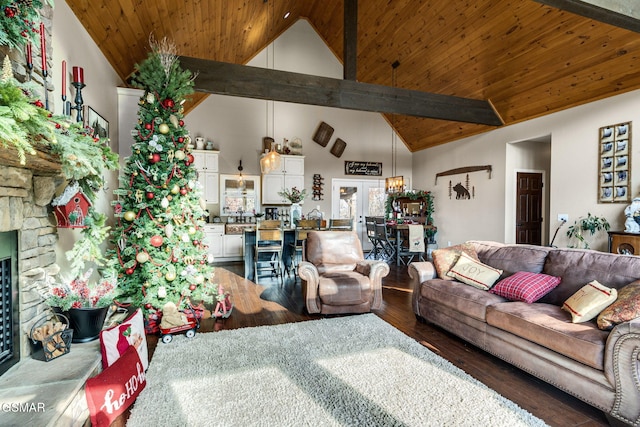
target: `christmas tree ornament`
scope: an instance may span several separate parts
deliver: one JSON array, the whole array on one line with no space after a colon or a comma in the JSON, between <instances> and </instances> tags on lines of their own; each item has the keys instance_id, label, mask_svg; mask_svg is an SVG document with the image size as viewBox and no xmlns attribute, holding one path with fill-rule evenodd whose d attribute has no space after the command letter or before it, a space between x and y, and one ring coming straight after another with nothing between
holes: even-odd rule
<instances>
[{"instance_id":1,"label":"christmas tree ornament","mask_svg":"<svg viewBox=\"0 0 640 427\"><path fill-rule=\"evenodd\" d=\"M180 126L184 126L184 121L183 120L179 120L179 124Z\"/></svg>"},{"instance_id":2,"label":"christmas tree ornament","mask_svg":"<svg viewBox=\"0 0 640 427\"><path fill-rule=\"evenodd\" d=\"M165 275L165 279L170 282L174 281L175 280L177 275L176 275L175 271L167 271Z\"/></svg>"},{"instance_id":3,"label":"christmas tree ornament","mask_svg":"<svg viewBox=\"0 0 640 427\"><path fill-rule=\"evenodd\" d=\"M158 130L163 134L167 134L170 132L170 128L169 127L166 123L163 123L159 125Z\"/></svg>"},{"instance_id":4,"label":"christmas tree ornament","mask_svg":"<svg viewBox=\"0 0 640 427\"><path fill-rule=\"evenodd\" d=\"M166 108L173 108L175 104L175 103L172 99L168 98L162 101L162 105Z\"/></svg>"},{"instance_id":5,"label":"christmas tree ornament","mask_svg":"<svg viewBox=\"0 0 640 427\"><path fill-rule=\"evenodd\" d=\"M156 195L152 192L146 192L146 198L150 200L154 198L155 196Z\"/></svg>"},{"instance_id":6,"label":"christmas tree ornament","mask_svg":"<svg viewBox=\"0 0 640 427\"><path fill-rule=\"evenodd\" d=\"M184 160L186 156L185 152L182 150L176 150L174 154L175 159L179 160L180 161Z\"/></svg>"},{"instance_id":7,"label":"christmas tree ornament","mask_svg":"<svg viewBox=\"0 0 640 427\"><path fill-rule=\"evenodd\" d=\"M170 192L173 194L178 194L180 191L180 187L176 184L174 184L171 189Z\"/></svg>"},{"instance_id":8,"label":"christmas tree ornament","mask_svg":"<svg viewBox=\"0 0 640 427\"><path fill-rule=\"evenodd\" d=\"M165 208L166 209L169 205L169 199L168 201L167 197L163 197L161 201L161 207Z\"/></svg>"},{"instance_id":9,"label":"christmas tree ornament","mask_svg":"<svg viewBox=\"0 0 640 427\"><path fill-rule=\"evenodd\" d=\"M153 307L151 303L147 303L143 306L148 310L149 310Z\"/></svg>"},{"instance_id":10,"label":"christmas tree ornament","mask_svg":"<svg viewBox=\"0 0 640 427\"><path fill-rule=\"evenodd\" d=\"M178 118L174 115L172 114L169 119L169 120L174 127L174 128L178 128L179 124Z\"/></svg>"},{"instance_id":11,"label":"christmas tree ornament","mask_svg":"<svg viewBox=\"0 0 640 427\"><path fill-rule=\"evenodd\" d=\"M164 241L163 237L159 235L153 235L150 240L150 244L155 247L161 247Z\"/></svg>"},{"instance_id":12,"label":"christmas tree ornament","mask_svg":"<svg viewBox=\"0 0 640 427\"><path fill-rule=\"evenodd\" d=\"M136 213L132 211L126 211L123 215L123 217L125 220L130 222L135 220L136 218Z\"/></svg>"},{"instance_id":13,"label":"christmas tree ornament","mask_svg":"<svg viewBox=\"0 0 640 427\"><path fill-rule=\"evenodd\" d=\"M146 123L144 126L146 130L151 130L153 127L154 126L150 123Z\"/></svg>"},{"instance_id":14,"label":"christmas tree ornament","mask_svg":"<svg viewBox=\"0 0 640 427\"><path fill-rule=\"evenodd\" d=\"M173 236L174 232L174 228L172 224L169 223L165 225L165 234L167 238L171 239Z\"/></svg>"},{"instance_id":15,"label":"christmas tree ornament","mask_svg":"<svg viewBox=\"0 0 640 427\"><path fill-rule=\"evenodd\" d=\"M130 267L126 269L125 272L128 275L132 275L134 273L135 269L132 267Z\"/></svg>"},{"instance_id":16,"label":"christmas tree ornament","mask_svg":"<svg viewBox=\"0 0 640 427\"><path fill-rule=\"evenodd\" d=\"M160 286L158 289L157 294L158 298L162 299L166 298L167 294L166 288L164 286Z\"/></svg>"},{"instance_id":17,"label":"christmas tree ornament","mask_svg":"<svg viewBox=\"0 0 640 427\"><path fill-rule=\"evenodd\" d=\"M194 226L190 226L188 229L188 234L192 235L196 234L197 231L195 227Z\"/></svg>"},{"instance_id":18,"label":"christmas tree ornament","mask_svg":"<svg viewBox=\"0 0 640 427\"><path fill-rule=\"evenodd\" d=\"M182 242L186 242L185 243L190 241L189 235L187 233L183 233L181 236L181 237Z\"/></svg>"},{"instance_id":19,"label":"christmas tree ornament","mask_svg":"<svg viewBox=\"0 0 640 427\"><path fill-rule=\"evenodd\" d=\"M148 92L146 95L146 101L149 103L154 103L155 101L155 97L153 93L152 92Z\"/></svg>"},{"instance_id":20,"label":"christmas tree ornament","mask_svg":"<svg viewBox=\"0 0 640 427\"><path fill-rule=\"evenodd\" d=\"M191 153L187 154L186 158L187 160L190 164L194 162L194 157Z\"/></svg>"},{"instance_id":21,"label":"christmas tree ornament","mask_svg":"<svg viewBox=\"0 0 640 427\"><path fill-rule=\"evenodd\" d=\"M153 153L153 154L149 156L149 159L150 163L154 164L159 162L161 161L161 157L159 153Z\"/></svg>"},{"instance_id":22,"label":"christmas tree ornament","mask_svg":"<svg viewBox=\"0 0 640 427\"><path fill-rule=\"evenodd\" d=\"M145 252L139 252L136 256L136 260L140 263L146 263L149 259L149 255Z\"/></svg>"},{"instance_id":23,"label":"christmas tree ornament","mask_svg":"<svg viewBox=\"0 0 640 427\"><path fill-rule=\"evenodd\" d=\"M195 284L191 284L189 287L189 290L194 291L198 288L197 287Z\"/></svg>"},{"instance_id":24,"label":"christmas tree ornament","mask_svg":"<svg viewBox=\"0 0 640 427\"><path fill-rule=\"evenodd\" d=\"M199 204L202 209L205 210L206 210L207 206L206 205L206 201L202 198L199 199Z\"/></svg>"},{"instance_id":25,"label":"christmas tree ornament","mask_svg":"<svg viewBox=\"0 0 640 427\"><path fill-rule=\"evenodd\" d=\"M189 192L188 191L186 187L182 187L184 188L180 188L179 193L180 191L180 194L184 196L185 195Z\"/></svg>"}]
</instances>

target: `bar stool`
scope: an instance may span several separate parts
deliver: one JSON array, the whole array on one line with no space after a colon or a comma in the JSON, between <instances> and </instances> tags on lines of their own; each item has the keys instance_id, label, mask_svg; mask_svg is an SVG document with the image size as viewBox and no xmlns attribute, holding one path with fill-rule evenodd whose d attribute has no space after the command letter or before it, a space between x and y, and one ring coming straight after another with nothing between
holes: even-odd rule
<instances>
[{"instance_id":1,"label":"bar stool","mask_svg":"<svg viewBox=\"0 0 640 427\"><path fill-rule=\"evenodd\" d=\"M256 230L256 243L254 249L254 261L255 281L258 283L260 271L268 271L283 283L282 264L283 236L282 223L278 220L266 220L261 222Z\"/></svg>"},{"instance_id":2,"label":"bar stool","mask_svg":"<svg viewBox=\"0 0 640 427\"><path fill-rule=\"evenodd\" d=\"M298 255L302 259L303 251L303 244L307 237L308 232L312 230L320 230L320 219L307 219L305 220L298 220L295 231L294 242L290 244L292 249L291 256L292 265L294 272L297 272L298 260Z\"/></svg>"}]
</instances>

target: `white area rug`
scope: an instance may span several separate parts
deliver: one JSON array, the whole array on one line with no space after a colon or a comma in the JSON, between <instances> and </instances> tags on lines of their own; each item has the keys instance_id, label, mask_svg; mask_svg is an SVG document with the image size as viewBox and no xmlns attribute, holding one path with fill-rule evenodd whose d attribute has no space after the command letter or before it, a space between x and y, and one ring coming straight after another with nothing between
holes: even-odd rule
<instances>
[{"instance_id":1,"label":"white area rug","mask_svg":"<svg viewBox=\"0 0 640 427\"><path fill-rule=\"evenodd\" d=\"M179 334L170 344L159 343L147 373L147 386L135 403L127 426L448 426L542 426L546 424L479 382L373 314L198 334L191 339Z\"/></svg>"}]
</instances>

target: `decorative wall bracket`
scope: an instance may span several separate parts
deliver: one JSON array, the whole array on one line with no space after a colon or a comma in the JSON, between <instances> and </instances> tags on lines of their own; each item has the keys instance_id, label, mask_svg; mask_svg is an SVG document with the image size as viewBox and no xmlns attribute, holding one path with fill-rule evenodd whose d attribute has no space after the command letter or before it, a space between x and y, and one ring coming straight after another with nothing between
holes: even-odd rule
<instances>
[{"instance_id":1,"label":"decorative wall bracket","mask_svg":"<svg viewBox=\"0 0 640 427\"><path fill-rule=\"evenodd\" d=\"M463 167L451 169L447 171L441 172L436 174L435 182L436 186L438 177L445 176L461 174L466 173L479 171L486 170L489 174L489 179L491 179L492 167L491 165L485 165L481 166L475 166Z\"/></svg>"}]
</instances>

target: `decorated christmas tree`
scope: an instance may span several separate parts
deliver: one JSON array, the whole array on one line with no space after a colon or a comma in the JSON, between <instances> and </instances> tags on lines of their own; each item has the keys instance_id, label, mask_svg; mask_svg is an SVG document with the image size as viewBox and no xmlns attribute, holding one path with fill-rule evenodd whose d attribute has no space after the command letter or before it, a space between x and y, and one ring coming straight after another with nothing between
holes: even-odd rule
<instances>
[{"instance_id":1,"label":"decorated christmas tree","mask_svg":"<svg viewBox=\"0 0 640 427\"><path fill-rule=\"evenodd\" d=\"M190 151L188 132L184 125L182 105L187 95L193 92L192 73L181 68L173 46L165 41L151 43L152 51L144 62L137 65L132 83L145 91L139 102L138 118L132 151L120 176L120 186L114 193L118 196L115 205L117 223L112 232L114 247L110 254L111 266L118 271L119 301L143 308L148 320L148 332L155 332L157 322L165 305L173 303L180 309L189 312L195 307L203 308L205 303L211 303L224 296L218 294L218 287L213 281L213 267L209 265L207 246L203 243L204 233L202 218L206 208L193 164L194 159Z\"/></svg>"}]
</instances>

